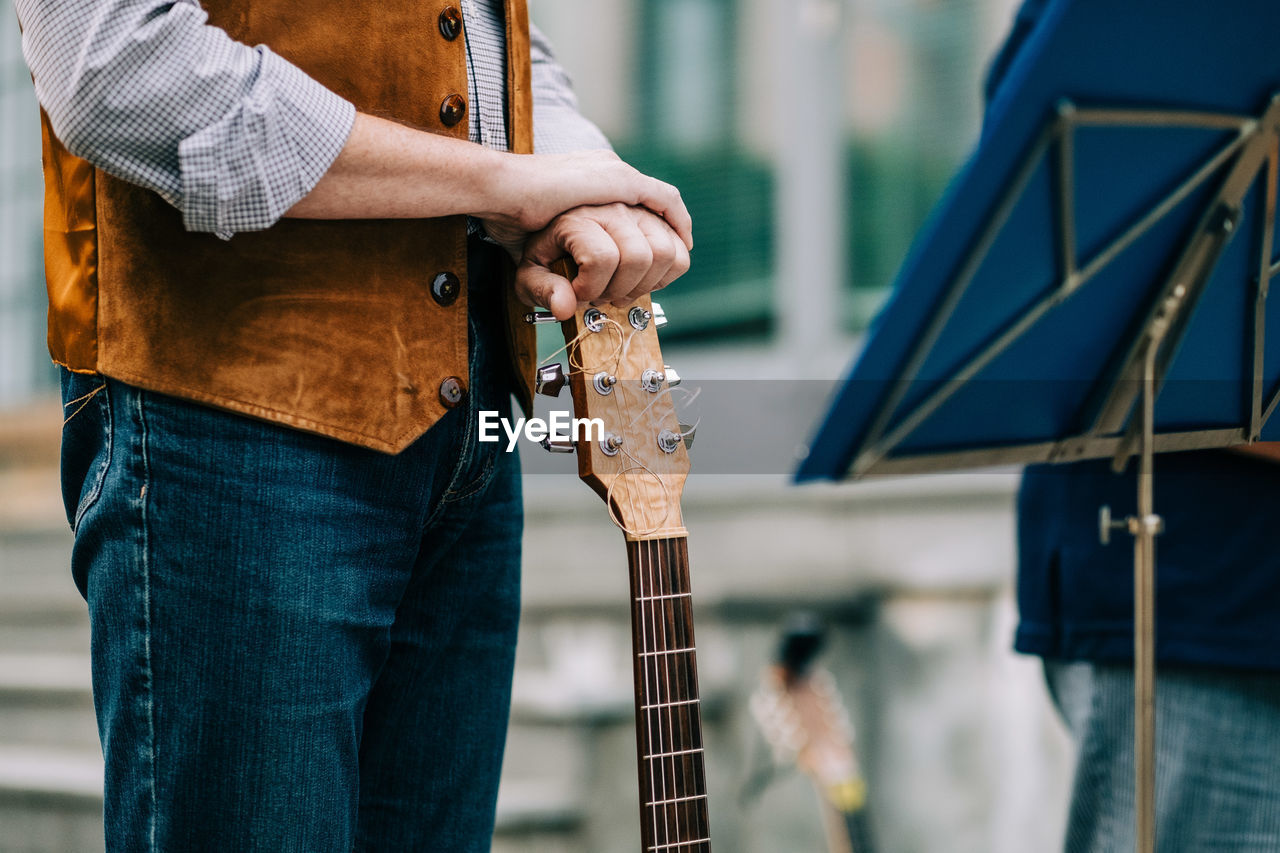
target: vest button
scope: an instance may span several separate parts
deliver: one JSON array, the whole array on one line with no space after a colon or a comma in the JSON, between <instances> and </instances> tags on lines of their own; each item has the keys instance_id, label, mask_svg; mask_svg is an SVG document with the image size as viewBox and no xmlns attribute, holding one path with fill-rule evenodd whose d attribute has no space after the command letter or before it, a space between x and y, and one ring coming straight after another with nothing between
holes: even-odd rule
<instances>
[{"instance_id":1,"label":"vest button","mask_svg":"<svg viewBox=\"0 0 1280 853\"><path fill-rule=\"evenodd\" d=\"M460 280L456 275L450 272L442 272L433 279L431 286L431 292L434 299L438 304L444 307L452 305L457 299L460 293Z\"/></svg>"},{"instance_id":2,"label":"vest button","mask_svg":"<svg viewBox=\"0 0 1280 853\"><path fill-rule=\"evenodd\" d=\"M439 391L439 398L442 405L446 408L451 409L457 406L462 400L465 389L460 379L456 377L448 377L442 381Z\"/></svg>"},{"instance_id":3,"label":"vest button","mask_svg":"<svg viewBox=\"0 0 1280 853\"><path fill-rule=\"evenodd\" d=\"M462 17L460 11L454 6L448 6L440 14L438 20L439 29L445 40L454 41L462 31Z\"/></svg>"},{"instance_id":4,"label":"vest button","mask_svg":"<svg viewBox=\"0 0 1280 853\"><path fill-rule=\"evenodd\" d=\"M440 118L445 127L453 127L461 121L466 113L466 103L462 96L455 93L445 98L440 107Z\"/></svg>"}]
</instances>

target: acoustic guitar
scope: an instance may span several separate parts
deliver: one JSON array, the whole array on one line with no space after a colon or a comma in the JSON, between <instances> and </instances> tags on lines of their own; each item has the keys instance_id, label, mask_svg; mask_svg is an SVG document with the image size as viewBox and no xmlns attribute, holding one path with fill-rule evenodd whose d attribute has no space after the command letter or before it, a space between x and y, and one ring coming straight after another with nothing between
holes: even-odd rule
<instances>
[{"instance_id":1,"label":"acoustic guitar","mask_svg":"<svg viewBox=\"0 0 1280 853\"><path fill-rule=\"evenodd\" d=\"M854 748L854 730L831 673L813 662L823 643L823 631L811 620L801 620L784 631L776 662L765 669L750 704L752 714L779 763L794 763L813 783L822 805L827 842L831 853L876 853L866 811L867 789Z\"/></svg>"},{"instance_id":2,"label":"acoustic guitar","mask_svg":"<svg viewBox=\"0 0 1280 853\"><path fill-rule=\"evenodd\" d=\"M538 391L556 397L567 380L572 392L575 419L597 419L597 430L581 429L572 439L549 437L541 443L549 451L576 452L580 477L603 498L611 518L625 535L630 581L641 839L643 853L707 853L711 850L687 538L679 502L690 465L686 444L692 431L679 423L671 390L680 380L662 359L655 329L666 320L659 307L646 297L627 308L585 308L563 324L568 372L558 363L539 368ZM555 322L546 312L526 314L529 323Z\"/></svg>"}]
</instances>

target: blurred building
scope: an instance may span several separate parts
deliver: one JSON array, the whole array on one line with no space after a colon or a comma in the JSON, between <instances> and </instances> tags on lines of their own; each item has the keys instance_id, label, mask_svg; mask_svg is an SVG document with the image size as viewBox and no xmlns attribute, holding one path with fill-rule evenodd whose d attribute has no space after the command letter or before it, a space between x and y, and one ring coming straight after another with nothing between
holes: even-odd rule
<instances>
[{"instance_id":1,"label":"blurred building","mask_svg":"<svg viewBox=\"0 0 1280 853\"><path fill-rule=\"evenodd\" d=\"M980 83L986 62L1009 22L1014 0L632 0L603 0L586 5L569 0L533 0L533 18L547 31L575 81L585 111L602 125L624 158L679 185L695 217L697 242L694 269L667 298L683 321L671 335L698 342L749 341L804 347L803 341L829 343L864 328L882 300L909 242L976 135L981 111Z\"/></svg>"},{"instance_id":2,"label":"blurred building","mask_svg":"<svg viewBox=\"0 0 1280 853\"><path fill-rule=\"evenodd\" d=\"M40 215L43 185L40 173L40 143L37 108L29 73L21 55L16 17L11 12L0 15L0 408L19 403L51 387L57 377L50 365L44 342L45 298L43 294Z\"/></svg>"},{"instance_id":3,"label":"blurred building","mask_svg":"<svg viewBox=\"0 0 1280 853\"><path fill-rule=\"evenodd\" d=\"M1064 740L1047 707L1035 665L1010 654L1013 473L954 475L841 488L795 490L784 485L785 464L739 476L716 446L732 432L748 445L768 428L784 457L809 433L823 395L791 393L800 380L830 380L844 369L919 226L978 133L981 76L1017 0L531 0L533 19L547 32L577 87L584 111L599 122L624 158L680 187L695 219L694 269L661 298L670 317L663 349L691 383L736 378L755 422L734 422L717 435L712 410L700 432L687 498L717 850L739 853L803 853L824 850L816 800L802 777L787 773L752 800L739 798L745 783L769 758L745 708L783 620L795 607L817 611L833 629L829 664L857 726L884 851L1019 853L1056 847L1067 775ZM44 348L44 300L39 248L41 187L37 112L13 14L0 14L0 852L97 850L96 746L88 691L84 607L65 573L68 534L57 501L55 375ZM594 496L568 475L528 477L525 615L496 849L504 853L607 853L634 849L635 804L623 545Z\"/></svg>"}]
</instances>

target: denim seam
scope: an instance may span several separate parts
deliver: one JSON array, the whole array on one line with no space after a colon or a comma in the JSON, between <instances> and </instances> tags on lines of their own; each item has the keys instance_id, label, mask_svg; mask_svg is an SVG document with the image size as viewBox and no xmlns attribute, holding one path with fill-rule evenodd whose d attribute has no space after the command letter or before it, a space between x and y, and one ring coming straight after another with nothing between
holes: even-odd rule
<instances>
[{"instance_id":1,"label":"denim seam","mask_svg":"<svg viewBox=\"0 0 1280 853\"><path fill-rule=\"evenodd\" d=\"M112 427L112 409L110 401L110 388L104 378L102 389L98 394L101 399L98 403L101 413L102 428L104 433L103 439L106 450L105 458L100 462L94 472L88 493L83 496L77 507L72 525L72 532L77 533L84 517L97 502L102 493L114 453L114 431Z\"/></svg>"},{"instance_id":2,"label":"denim seam","mask_svg":"<svg viewBox=\"0 0 1280 853\"><path fill-rule=\"evenodd\" d=\"M461 486L455 485L468 466L471 452L479 449L474 437L479 408L477 381L480 356L480 335L474 319L468 315L468 329L475 343L471 348L468 369L471 386L468 395L467 417L460 446L462 450L436 511L430 517L427 524L433 522L445 505L473 496L487 487L493 471L493 455L489 454L480 472L474 480Z\"/></svg>"},{"instance_id":3,"label":"denim seam","mask_svg":"<svg viewBox=\"0 0 1280 853\"><path fill-rule=\"evenodd\" d=\"M487 488L492 478L494 467L494 454L487 455L481 471L473 481L462 491L447 491L441 499L442 504L454 503L473 496Z\"/></svg>"},{"instance_id":4,"label":"denim seam","mask_svg":"<svg viewBox=\"0 0 1280 853\"><path fill-rule=\"evenodd\" d=\"M473 411L469 406L464 415L465 422L463 429L463 434L459 442L460 452L443 495L442 501L455 491L455 485L460 477L464 474L469 462L469 450L471 449L473 428Z\"/></svg>"},{"instance_id":5,"label":"denim seam","mask_svg":"<svg viewBox=\"0 0 1280 853\"><path fill-rule=\"evenodd\" d=\"M142 484L138 497L140 542L139 562L142 582L143 640L143 668L148 760L148 782L150 802L150 812L148 816L148 850L158 851L156 844L158 807L156 785L157 769L155 711L153 673L151 650L152 624L151 613L150 542L148 519L150 467L147 424L145 415L144 392L138 390L135 395L140 441L139 461L141 466Z\"/></svg>"}]
</instances>

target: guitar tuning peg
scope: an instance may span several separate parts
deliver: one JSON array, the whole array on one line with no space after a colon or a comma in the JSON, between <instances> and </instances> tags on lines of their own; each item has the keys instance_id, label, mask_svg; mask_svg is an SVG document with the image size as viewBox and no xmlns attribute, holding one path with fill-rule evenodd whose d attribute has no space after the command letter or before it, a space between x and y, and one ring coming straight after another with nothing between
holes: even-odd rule
<instances>
[{"instance_id":1,"label":"guitar tuning peg","mask_svg":"<svg viewBox=\"0 0 1280 853\"><path fill-rule=\"evenodd\" d=\"M651 308L652 320L655 328L660 329L664 327L668 321L665 312L660 304L656 302L651 302Z\"/></svg>"},{"instance_id":2,"label":"guitar tuning peg","mask_svg":"<svg viewBox=\"0 0 1280 853\"><path fill-rule=\"evenodd\" d=\"M555 316L550 312L546 311L535 311L524 314L524 323L531 325L539 325L559 322Z\"/></svg>"},{"instance_id":3,"label":"guitar tuning peg","mask_svg":"<svg viewBox=\"0 0 1280 853\"><path fill-rule=\"evenodd\" d=\"M566 378L561 364L555 363L538 368L535 380L535 393L553 397L558 397L566 382Z\"/></svg>"},{"instance_id":4,"label":"guitar tuning peg","mask_svg":"<svg viewBox=\"0 0 1280 853\"><path fill-rule=\"evenodd\" d=\"M687 450L691 449L698 424L688 425L681 423L679 425L684 443Z\"/></svg>"},{"instance_id":5,"label":"guitar tuning peg","mask_svg":"<svg viewBox=\"0 0 1280 853\"><path fill-rule=\"evenodd\" d=\"M678 373L669 365L664 365L664 373L666 381L669 387L675 387L681 385L682 379Z\"/></svg>"},{"instance_id":6,"label":"guitar tuning peg","mask_svg":"<svg viewBox=\"0 0 1280 853\"><path fill-rule=\"evenodd\" d=\"M553 440L549 436L544 438L539 442L545 451L552 453L573 453L575 449L573 442L568 440Z\"/></svg>"}]
</instances>

